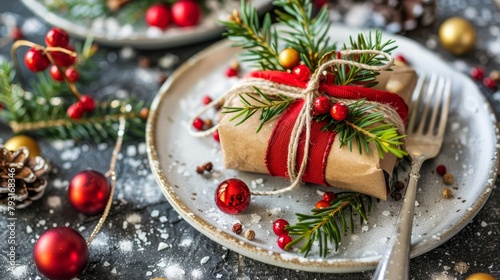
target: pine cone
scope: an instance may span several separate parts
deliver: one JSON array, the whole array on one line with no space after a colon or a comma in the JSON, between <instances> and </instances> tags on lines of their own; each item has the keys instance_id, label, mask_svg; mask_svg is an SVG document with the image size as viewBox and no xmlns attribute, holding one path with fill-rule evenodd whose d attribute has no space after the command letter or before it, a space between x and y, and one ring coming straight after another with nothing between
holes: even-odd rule
<instances>
[{"instance_id":1,"label":"pine cone","mask_svg":"<svg viewBox=\"0 0 500 280\"><path fill-rule=\"evenodd\" d=\"M31 204L35 200L40 199L43 195L47 186L47 180L40 178L49 171L49 165L40 155L29 159L29 152L27 148L21 147L15 151L11 151L0 145L0 203L6 206L8 205L10 192L12 188L9 188L9 184L15 187L14 198L15 196L15 208L20 209L25 208Z\"/></svg>"},{"instance_id":2,"label":"pine cone","mask_svg":"<svg viewBox=\"0 0 500 280\"><path fill-rule=\"evenodd\" d=\"M377 27L384 27L387 32L398 33L415 29L419 26L429 26L435 19L435 8L436 4L434 0L371 0L372 8L373 9L372 18Z\"/></svg>"}]
</instances>

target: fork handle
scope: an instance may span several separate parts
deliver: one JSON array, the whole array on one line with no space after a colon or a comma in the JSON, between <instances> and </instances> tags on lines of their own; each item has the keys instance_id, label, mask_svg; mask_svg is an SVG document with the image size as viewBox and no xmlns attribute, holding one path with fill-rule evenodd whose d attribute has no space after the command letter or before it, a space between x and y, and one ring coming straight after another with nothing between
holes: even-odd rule
<instances>
[{"instance_id":1,"label":"fork handle","mask_svg":"<svg viewBox=\"0 0 500 280\"><path fill-rule=\"evenodd\" d=\"M377 280L405 280L409 279L409 264L412 226L413 222L417 183L420 177L420 170L423 160L418 158L413 161L411 169L409 181L401 208L395 227L394 231L391 236L389 246L379 263L372 279Z\"/></svg>"}]
</instances>

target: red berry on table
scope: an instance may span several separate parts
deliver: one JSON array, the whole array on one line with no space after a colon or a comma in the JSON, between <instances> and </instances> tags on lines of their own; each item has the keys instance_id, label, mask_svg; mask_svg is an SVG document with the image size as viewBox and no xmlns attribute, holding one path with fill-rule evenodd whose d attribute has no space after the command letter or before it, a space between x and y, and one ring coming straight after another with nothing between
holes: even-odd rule
<instances>
[{"instance_id":1,"label":"red berry on table","mask_svg":"<svg viewBox=\"0 0 500 280\"><path fill-rule=\"evenodd\" d=\"M478 67L473 67L470 71L470 76L474 79L478 81L480 81L484 78L485 74L485 68L480 66L476 66Z\"/></svg>"},{"instance_id":2,"label":"red berry on table","mask_svg":"<svg viewBox=\"0 0 500 280\"><path fill-rule=\"evenodd\" d=\"M280 235L277 242L279 247L284 250L288 250L285 248L292 240L292 238L288 235Z\"/></svg>"},{"instance_id":3,"label":"red berry on table","mask_svg":"<svg viewBox=\"0 0 500 280\"><path fill-rule=\"evenodd\" d=\"M314 99L314 105L313 103L314 111L315 113L319 115L326 114L330 111L331 107L331 104L329 99L325 96L319 96Z\"/></svg>"},{"instance_id":4,"label":"red berry on table","mask_svg":"<svg viewBox=\"0 0 500 280\"><path fill-rule=\"evenodd\" d=\"M408 64L407 60L406 59L403 55L396 55L395 60L403 62L403 63Z\"/></svg>"},{"instance_id":5,"label":"red berry on table","mask_svg":"<svg viewBox=\"0 0 500 280\"><path fill-rule=\"evenodd\" d=\"M323 201L325 201L329 203L337 198L336 194L332 192L325 192L322 197Z\"/></svg>"},{"instance_id":6,"label":"red berry on table","mask_svg":"<svg viewBox=\"0 0 500 280\"><path fill-rule=\"evenodd\" d=\"M495 90L497 89L497 82L491 78L489 77L485 77L487 78L484 78L482 82L484 83L482 84L490 89Z\"/></svg>"},{"instance_id":7,"label":"red berry on table","mask_svg":"<svg viewBox=\"0 0 500 280\"><path fill-rule=\"evenodd\" d=\"M205 123L204 122L201 118L196 118L193 122L193 127L197 130L202 130Z\"/></svg>"},{"instance_id":8,"label":"red berry on table","mask_svg":"<svg viewBox=\"0 0 500 280\"><path fill-rule=\"evenodd\" d=\"M24 60L27 67L32 71L37 72L45 70L49 65L50 61L42 50L35 48L37 47L31 47L26 53L24 57Z\"/></svg>"},{"instance_id":9,"label":"red berry on table","mask_svg":"<svg viewBox=\"0 0 500 280\"><path fill-rule=\"evenodd\" d=\"M80 101L69 106L67 110L67 115L72 119L80 119L82 116L84 112L84 109Z\"/></svg>"},{"instance_id":10,"label":"red berry on table","mask_svg":"<svg viewBox=\"0 0 500 280\"><path fill-rule=\"evenodd\" d=\"M50 68L50 74L53 79L57 81L64 81L64 77L63 73L61 73L56 65L52 65Z\"/></svg>"},{"instance_id":11,"label":"red berry on table","mask_svg":"<svg viewBox=\"0 0 500 280\"><path fill-rule=\"evenodd\" d=\"M225 73L227 77L234 77L238 75L238 70L234 68L230 67L229 66L226 70L226 73Z\"/></svg>"},{"instance_id":12,"label":"red berry on table","mask_svg":"<svg viewBox=\"0 0 500 280\"><path fill-rule=\"evenodd\" d=\"M349 113L349 109L348 108L345 104L341 102L337 102L331 107L330 114L334 120L335 119L337 121L342 121L346 119Z\"/></svg>"},{"instance_id":13,"label":"red berry on table","mask_svg":"<svg viewBox=\"0 0 500 280\"><path fill-rule=\"evenodd\" d=\"M202 103L205 105L207 105L212 102L212 98L210 96L206 95L202 98Z\"/></svg>"},{"instance_id":14,"label":"red berry on table","mask_svg":"<svg viewBox=\"0 0 500 280\"><path fill-rule=\"evenodd\" d=\"M79 77L79 73L76 69L72 67L68 67L65 71L65 74L68 80L69 81L73 83L77 81L78 81Z\"/></svg>"},{"instance_id":15,"label":"red berry on table","mask_svg":"<svg viewBox=\"0 0 500 280\"><path fill-rule=\"evenodd\" d=\"M71 180L68 189L68 199L71 205L78 211L87 215L95 215L103 212L106 206L110 193L110 187L107 178L99 172L92 170L85 170L75 175Z\"/></svg>"},{"instance_id":16,"label":"red berry on table","mask_svg":"<svg viewBox=\"0 0 500 280\"><path fill-rule=\"evenodd\" d=\"M56 227L46 231L40 236L35 244L32 257L38 271L46 277L50 279L72 279L80 274L85 268L87 264L89 255L87 243L80 233L73 229L68 227Z\"/></svg>"},{"instance_id":17,"label":"red berry on table","mask_svg":"<svg viewBox=\"0 0 500 280\"><path fill-rule=\"evenodd\" d=\"M315 206L317 209L321 209L330 207L331 206L329 202L322 200L321 200L317 202Z\"/></svg>"},{"instance_id":18,"label":"red berry on table","mask_svg":"<svg viewBox=\"0 0 500 280\"><path fill-rule=\"evenodd\" d=\"M172 12L172 20L177 26L184 27L192 26L197 25L201 17L202 12L200 7L195 1L187 0L182 0L173 4L171 12Z\"/></svg>"},{"instance_id":19,"label":"red berry on table","mask_svg":"<svg viewBox=\"0 0 500 280\"><path fill-rule=\"evenodd\" d=\"M215 201L217 206L221 211L225 213L234 215L239 213L245 210L249 205L251 200L251 196L250 191L247 185L242 181L238 179L233 179L224 180L217 188L215 192Z\"/></svg>"},{"instance_id":20,"label":"red berry on table","mask_svg":"<svg viewBox=\"0 0 500 280\"><path fill-rule=\"evenodd\" d=\"M76 60L76 56L73 56L63 52L57 51L51 51L50 54L54 60L57 64L58 65L62 67L67 67L73 64ZM63 47L66 49L73 52L75 51L74 47L70 45L65 46L67 47Z\"/></svg>"},{"instance_id":21,"label":"red berry on table","mask_svg":"<svg viewBox=\"0 0 500 280\"><path fill-rule=\"evenodd\" d=\"M79 102L81 105L84 111L90 112L94 110L95 108L95 102L93 98L91 96L87 95L82 95L80 98Z\"/></svg>"},{"instance_id":22,"label":"red berry on table","mask_svg":"<svg viewBox=\"0 0 500 280\"><path fill-rule=\"evenodd\" d=\"M149 7L146 12L145 17L146 23L150 26L158 27L158 28L162 29L166 29L170 23L171 17L171 15L169 9L166 5L159 3L160 4L155 4Z\"/></svg>"},{"instance_id":23,"label":"red berry on table","mask_svg":"<svg viewBox=\"0 0 500 280\"><path fill-rule=\"evenodd\" d=\"M213 139L218 142L220 142L220 138L218 130L216 130L213 134Z\"/></svg>"},{"instance_id":24,"label":"red berry on table","mask_svg":"<svg viewBox=\"0 0 500 280\"><path fill-rule=\"evenodd\" d=\"M438 174L442 176L447 173L447 170L445 166L443 165L438 165L436 168L437 175Z\"/></svg>"},{"instance_id":25,"label":"red berry on table","mask_svg":"<svg viewBox=\"0 0 500 280\"><path fill-rule=\"evenodd\" d=\"M22 39L24 36L22 32L22 29L19 27L17 26L13 28L11 35L12 39L16 41Z\"/></svg>"},{"instance_id":26,"label":"red berry on table","mask_svg":"<svg viewBox=\"0 0 500 280\"><path fill-rule=\"evenodd\" d=\"M309 68L305 65L297 65L292 71L292 73L295 78L300 81L308 81L310 78L311 72Z\"/></svg>"},{"instance_id":27,"label":"red berry on table","mask_svg":"<svg viewBox=\"0 0 500 280\"><path fill-rule=\"evenodd\" d=\"M284 219L278 219L273 222L273 230L275 234L279 236L284 235L288 235L288 230L284 229L290 224Z\"/></svg>"},{"instance_id":28,"label":"red berry on table","mask_svg":"<svg viewBox=\"0 0 500 280\"><path fill-rule=\"evenodd\" d=\"M50 29L46 34L45 39L46 45L50 47L65 47L68 45L69 41L69 35L63 29L55 27L55 28Z\"/></svg>"}]
</instances>

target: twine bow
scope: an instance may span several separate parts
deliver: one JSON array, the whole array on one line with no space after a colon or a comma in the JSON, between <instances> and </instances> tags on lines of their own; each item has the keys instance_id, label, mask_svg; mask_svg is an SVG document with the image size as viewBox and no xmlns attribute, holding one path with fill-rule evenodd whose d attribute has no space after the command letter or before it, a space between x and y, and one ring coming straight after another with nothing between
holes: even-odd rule
<instances>
[{"instance_id":1,"label":"twine bow","mask_svg":"<svg viewBox=\"0 0 500 280\"><path fill-rule=\"evenodd\" d=\"M312 110L314 98L320 94L318 91L321 81L321 77L329 67L340 65L348 65L372 71L380 71L387 70L394 64L394 58L387 53L376 50L343 50L339 53L344 56L363 54L382 55L389 61L385 64L380 66L374 66L347 60L334 58L321 64L311 76L306 88L305 89L274 83L269 81L256 78L247 79L236 85L225 94L216 99L202 109L190 119L189 123L193 122L195 118L199 117L209 109L223 100L227 98L226 102L230 102L234 98L242 93L255 92L256 87L269 96L277 97L281 95L294 99L304 99L304 104L299 113L290 136L290 140L288 148L287 167L290 184L288 187L273 191L253 191L252 195L273 195L283 193L291 190L299 185L306 169L309 153L311 130L311 123L313 119ZM384 114L390 116L389 121L395 124L401 132L404 128L404 124L391 107L387 106L381 110ZM211 128L203 131L195 131L189 126L189 133L196 137L204 137L210 135L218 129L219 123ZM303 155L297 172L296 163L301 135L305 128L305 141ZM353 101L345 100L348 103Z\"/></svg>"}]
</instances>

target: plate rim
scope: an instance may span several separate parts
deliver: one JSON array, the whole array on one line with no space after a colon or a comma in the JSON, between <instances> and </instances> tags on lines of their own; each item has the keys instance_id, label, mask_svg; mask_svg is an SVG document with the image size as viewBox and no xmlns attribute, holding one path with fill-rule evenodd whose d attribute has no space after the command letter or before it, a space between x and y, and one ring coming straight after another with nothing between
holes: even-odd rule
<instances>
[{"instance_id":1,"label":"plate rim","mask_svg":"<svg viewBox=\"0 0 500 280\"><path fill-rule=\"evenodd\" d=\"M174 85L177 79L190 69L192 65L222 48L231 47L231 41L225 39L209 46L192 57L176 69L159 90L151 105L146 127L146 142L149 164L156 181L170 204L189 224L209 238L221 245L241 254L261 262L285 268L312 272L335 273L349 273L370 270L375 268L381 256L329 260L320 258L302 258L295 255L291 258L286 258L287 252L280 253L268 251L255 246L250 242L244 242L208 223L198 215L185 206L176 194L173 187L168 182L167 177L159 165L159 159L155 145L155 129L158 119L158 112L169 93L169 89ZM423 254L440 246L458 233L475 217L485 204L491 193L483 191L473 205L473 209L466 212L454 226L449 228L441 234L439 239L432 239L431 241L418 243L412 246L411 253L412 258ZM500 141L496 116L490 103L476 84L474 84L478 91L479 98L483 101L484 107L489 115L495 139L496 144L492 168L487 179L487 183L482 189L493 188L497 175L499 163ZM383 33L387 37L395 37L399 41L404 40L422 47L424 51L436 58L443 59L415 41L405 37L391 34ZM366 32L370 30L343 26L336 24L335 28L341 28L355 32ZM464 74L453 69L454 75L458 75L462 78L469 79ZM266 260L257 259L253 253Z\"/></svg>"}]
</instances>

